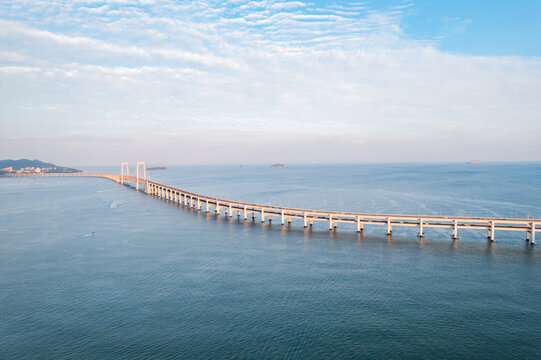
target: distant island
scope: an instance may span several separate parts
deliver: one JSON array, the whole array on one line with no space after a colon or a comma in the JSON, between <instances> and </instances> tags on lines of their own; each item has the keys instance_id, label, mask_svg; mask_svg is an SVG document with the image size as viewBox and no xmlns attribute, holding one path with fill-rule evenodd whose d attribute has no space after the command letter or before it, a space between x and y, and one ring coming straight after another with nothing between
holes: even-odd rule
<instances>
[{"instance_id":1,"label":"distant island","mask_svg":"<svg viewBox=\"0 0 541 360\"><path fill-rule=\"evenodd\" d=\"M145 169L149 171L160 170L168 170L168 168L166 167L150 167L148 168Z\"/></svg>"},{"instance_id":2,"label":"distant island","mask_svg":"<svg viewBox=\"0 0 541 360\"><path fill-rule=\"evenodd\" d=\"M24 159L16 160L8 159L6 160L0 160L0 175L9 174L24 174L47 173L79 173L83 171L77 169L59 166L51 163L47 163L34 159L35 160Z\"/></svg>"},{"instance_id":3,"label":"distant island","mask_svg":"<svg viewBox=\"0 0 541 360\"><path fill-rule=\"evenodd\" d=\"M472 160L467 163L469 164L482 164L482 161L480 160Z\"/></svg>"},{"instance_id":4,"label":"distant island","mask_svg":"<svg viewBox=\"0 0 541 360\"><path fill-rule=\"evenodd\" d=\"M277 163L270 166L272 168L287 168L288 166L289 165Z\"/></svg>"}]
</instances>

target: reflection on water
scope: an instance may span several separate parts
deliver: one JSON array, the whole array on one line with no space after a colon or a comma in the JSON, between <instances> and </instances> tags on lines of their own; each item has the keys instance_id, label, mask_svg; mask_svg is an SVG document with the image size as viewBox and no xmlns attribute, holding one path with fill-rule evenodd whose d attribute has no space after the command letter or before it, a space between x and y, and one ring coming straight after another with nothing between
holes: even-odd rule
<instances>
[{"instance_id":1,"label":"reflection on water","mask_svg":"<svg viewBox=\"0 0 541 360\"><path fill-rule=\"evenodd\" d=\"M419 239L414 229L395 227L391 237L385 236L385 227L367 225L361 234L347 224L329 232L327 224L317 222L305 229L301 220L282 226L279 221L261 223L259 219L218 216L160 200L103 179L0 179L0 242L0 358L110 359L157 358L407 358L539 358L541 345L532 335L541 332L539 249L528 245L520 234L498 232L495 242L486 241L486 233L461 231L459 239L452 241L449 231L429 230ZM428 193L419 197L424 209L432 212L440 203L466 206L456 211L470 212L475 206L488 207L506 216L506 203L513 209L539 210L539 197L523 197L537 171L538 167L512 168L518 179L530 179L518 185L509 175L510 168L468 168L460 172L460 188L449 175L459 165L438 166L428 169L412 167L367 167L353 168L349 178L343 167L315 167L292 173L270 173L267 168L252 169L239 175L237 169L192 168L160 173L163 182L212 195L220 192L227 198L282 204L324 208L331 206L358 210L373 202L384 211L414 204L418 186ZM493 181L493 174L504 174L501 185ZM418 183L414 173L424 171L425 179ZM332 183L338 186L329 193L323 185ZM105 205L116 201L124 205L113 208ZM361 197L354 189L363 189Z\"/></svg>"}]
</instances>

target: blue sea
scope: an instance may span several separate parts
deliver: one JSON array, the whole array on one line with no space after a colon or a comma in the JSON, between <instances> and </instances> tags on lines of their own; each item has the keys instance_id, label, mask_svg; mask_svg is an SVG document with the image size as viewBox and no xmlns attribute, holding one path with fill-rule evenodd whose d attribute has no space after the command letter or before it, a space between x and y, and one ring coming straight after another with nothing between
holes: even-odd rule
<instances>
[{"instance_id":1,"label":"blue sea","mask_svg":"<svg viewBox=\"0 0 541 360\"><path fill-rule=\"evenodd\" d=\"M459 238L453 242L450 229L425 229L425 239L417 238L417 229L394 227L392 237L388 237L383 226L366 225L362 234L357 234L353 224L341 224L330 233L326 223L315 223L313 228L304 229L301 219L281 227L279 218L270 223L208 214L179 206L105 179L87 178L0 178L0 359L410 359L492 359L496 358L541 359L541 232L534 247L525 241L525 232L496 232L494 244L487 240L486 230L459 230ZM370 212L541 218L541 163L507 164L293 165L286 169L263 166L170 166L168 170L147 172L150 179L179 188L226 199L316 209ZM83 169L119 173L120 166Z\"/></svg>"}]
</instances>

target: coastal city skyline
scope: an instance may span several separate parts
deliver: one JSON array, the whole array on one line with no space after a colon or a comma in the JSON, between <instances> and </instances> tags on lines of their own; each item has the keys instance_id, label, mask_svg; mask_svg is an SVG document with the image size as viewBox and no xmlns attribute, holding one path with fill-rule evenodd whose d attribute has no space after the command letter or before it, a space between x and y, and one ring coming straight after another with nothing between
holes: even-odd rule
<instances>
[{"instance_id":1,"label":"coastal city skyline","mask_svg":"<svg viewBox=\"0 0 541 360\"><path fill-rule=\"evenodd\" d=\"M77 1L68 2L7 1L0 5L0 89L2 97L0 149L5 158L36 158L69 166L114 165L121 159L142 159L157 164L346 163L381 162L457 162L479 159L486 161L540 161L541 147L536 135L541 131L539 94L541 90L540 27L536 18L541 6L536 1L504 2L453 2L453 6L422 1L347 2L255 1Z\"/></svg>"}]
</instances>

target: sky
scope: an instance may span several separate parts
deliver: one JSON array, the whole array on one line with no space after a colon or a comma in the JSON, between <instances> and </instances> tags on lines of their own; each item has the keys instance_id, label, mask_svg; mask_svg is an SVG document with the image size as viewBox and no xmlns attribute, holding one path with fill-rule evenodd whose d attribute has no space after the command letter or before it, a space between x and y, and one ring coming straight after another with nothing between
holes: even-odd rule
<instances>
[{"instance_id":1,"label":"sky","mask_svg":"<svg viewBox=\"0 0 541 360\"><path fill-rule=\"evenodd\" d=\"M252 1L54 0L48 1L0 0L0 158L34 158L67 166L111 165L142 160L149 165L199 164L340 163L492 161L541 161L541 1L426 1Z\"/></svg>"}]
</instances>

